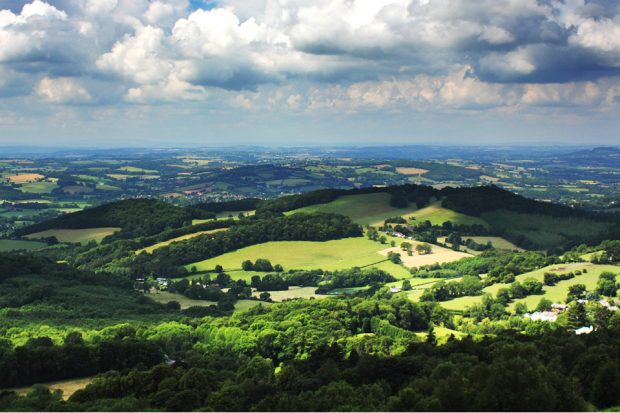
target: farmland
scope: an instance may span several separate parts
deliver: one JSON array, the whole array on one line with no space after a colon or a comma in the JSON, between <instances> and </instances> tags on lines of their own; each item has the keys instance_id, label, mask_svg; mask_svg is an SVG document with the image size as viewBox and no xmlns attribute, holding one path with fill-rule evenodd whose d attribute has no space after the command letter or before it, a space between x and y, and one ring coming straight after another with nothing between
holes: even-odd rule
<instances>
[{"instance_id":1,"label":"farmland","mask_svg":"<svg viewBox=\"0 0 620 413\"><path fill-rule=\"evenodd\" d=\"M196 267L198 271L212 271L216 265L222 265L225 271L240 270L242 261L250 259L254 261L259 258L269 259L273 264L281 264L286 270L293 269L315 269L334 270L350 268L356 266L360 267L368 266L388 259L378 253L385 246L362 237L321 242L299 241L286 241L270 242L247 247L206 260L187 265L186 268ZM397 265L390 263L385 263L382 268L390 273L390 268L398 267L394 271L402 272ZM230 274L235 278L241 275L236 271ZM255 273L251 272L247 275Z\"/></svg>"},{"instance_id":2,"label":"farmland","mask_svg":"<svg viewBox=\"0 0 620 413\"><path fill-rule=\"evenodd\" d=\"M327 298L327 295L319 295L315 294L317 287L305 287L291 286L288 290L280 291L269 291L271 299L275 302L280 302L284 300L291 299L301 298L308 299L312 298L316 299L320 299ZM260 293L255 291L252 296L258 297Z\"/></svg>"},{"instance_id":3,"label":"farmland","mask_svg":"<svg viewBox=\"0 0 620 413\"><path fill-rule=\"evenodd\" d=\"M101 228L75 229L52 229L26 235L26 238L31 239L38 239L50 237L56 237L60 242L77 243L85 244L91 241L99 242L107 236L111 235L120 230L120 228L112 227L103 227Z\"/></svg>"},{"instance_id":4,"label":"farmland","mask_svg":"<svg viewBox=\"0 0 620 413\"><path fill-rule=\"evenodd\" d=\"M542 295L531 295L522 299L516 300L510 305L512 309L517 302L523 302L531 309L535 308L541 298L545 298L554 302L563 302L565 301L569 286L576 284L585 284L587 290L591 290L595 288L599 276L601 272L608 271L615 273L620 273L620 267L612 265L597 265L589 263L576 263L572 264L559 264L546 267L527 273L515 277L515 281L522 282L530 277L542 282L543 278L545 272L553 272L558 274L562 274L573 271L587 269L587 273L578 275L571 279L558 282L555 286L544 286ZM481 302L481 296L466 296L447 301L441 303L445 308L453 310L462 310L471 305ZM511 284L505 284L497 283L483 289L483 292L495 295L499 289L509 287Z\"/></svg>"},{"instance_id":5,"label":"farmland","mask_svg":"<svg viewBox=\"0 0 620 413\"><path fill-rule=\"evenodd\" d=\"M390 206L390 195L386 193L377 193L373 194L351 195L342 196L335 200L329 203L309 206L288 212L290 214L299 212L310 213L316 212L335 213L345 215L361 225L380 225L387 218L399 215L411 214L418 209L414 206L401 209Z\"/></svg>"},{"instance_id":6,"label":"farmland","mask_svg":"<svg viewBox=\"0 0 620 413\"><path fill-rule=\"evenodd\" d=\"M390 252L400 253L402 262L405 266L410 268L436 264L436 263L440 264L448 262L456 261L463 258L469 257L472 255L462 252L456 251L446 248L434 245L432 247L432 252L428 254L422 254L414 253L410 256L398 246L379 251L379 253L387 257ZM415 241L409 241L414 247L422 243Z\"/></svg>"}]
</instances>

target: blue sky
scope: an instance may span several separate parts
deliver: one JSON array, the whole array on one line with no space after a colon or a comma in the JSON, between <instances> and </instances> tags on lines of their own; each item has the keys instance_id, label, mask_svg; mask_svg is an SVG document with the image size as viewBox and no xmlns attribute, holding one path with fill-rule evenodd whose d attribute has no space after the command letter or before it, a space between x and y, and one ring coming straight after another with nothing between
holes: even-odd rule
<instances>
[{"instance_id":1,"label":"blue sky","mask_svg":"<svg viewBox=\"0 0 620 413\"><path fill-rule=\"evenodd\" d=\"M406 143L485 144L620 144L620 2L613 0L318 0L311 2L299 0L31 0L0 0L0 145L159 146L253 144L375 144Z\"/></svg>"}]
</instances>

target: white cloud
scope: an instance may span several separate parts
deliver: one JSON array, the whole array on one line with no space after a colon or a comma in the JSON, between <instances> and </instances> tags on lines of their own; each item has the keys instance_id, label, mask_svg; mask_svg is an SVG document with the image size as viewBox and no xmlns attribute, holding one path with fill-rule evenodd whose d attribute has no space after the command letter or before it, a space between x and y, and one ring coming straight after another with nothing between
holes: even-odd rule
<instances>
[{"instance_id":1,"label":"white cloud","mask_svg":"<svg viewBox=\"0 0 620 413\"><path fill-rule=\"evenodd\" d=\"M54 103L82 103L91 101L92 97L85 88L81 86L77 80L69 78L58 78L54 79L46 77L39 82L36 91L37 95L47 101Z\"/></svg>"},{"instance_id":2,"label":"white cloud","mask_svg":"<svg viewBox=\"0 0 620 413\"><path fill-rule=\"evenodd\" d=\"M139 29L134 36L128 36L114 45L111 51L103 55L97 60L96 65L99 69L105 72L115 74L139 84L152 84L167 78L171 71L173 66L168 58L165 46L165 36L162 29L150 26L146 26Z\"/></svg>"}]
</instances>

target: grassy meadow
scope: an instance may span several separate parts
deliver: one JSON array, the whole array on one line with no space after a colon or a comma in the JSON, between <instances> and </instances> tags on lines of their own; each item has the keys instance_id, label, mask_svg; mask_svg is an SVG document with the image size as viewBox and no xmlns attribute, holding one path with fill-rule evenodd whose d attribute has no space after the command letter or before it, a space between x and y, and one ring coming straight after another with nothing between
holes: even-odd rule
<instances>
[{"instance_id":1,"label":"grassy meadow","mask_svg":"<svg viewBox=\"0 0 620 413\"><path fill-rule=\"evenodd\" d=\"M571 279L558 282L555 286L544 286L543 290L545 294L537 295L531 295L521 299L513 301L510 305L512 309L517 302L523 302L527 304L528 308L533 309L543 297L553 302L563 302L565 301L569 286L576 284L585 284L588 291L596 287L600 273L606 271L610 271L616 273L620 273L620 267L612 265L597 265L589 263L574 263L570 264L557 264L546 267L527 273L515 277L516 281L522 282L530 277L542 282L545 272L553 272L558 274L562 274L579 270L587 269L587 273L578 275ZM441 305L450 310L463 310L467 307L481 302L481 296L466 296L447 301L441 303ZM494 295L502 288L508 288L510 284L497 283L485 288L482 292Z\"/></svg>"},{"instance_id":2,"label":"grassy meadow","mask_svg":"<svg viewBox=\"0 0 620 413\"><path fill-rule=\"evenodd\" d=\"M395 208L389 205L391 195L386 193L377 193L373 194L351 195L342 196L330 203L314 205L287 212L287 214L291 214L299 212L312 213L316 212L335 213L348 216L357 223L363 225L381 225L385 219L390 217L411 214L417 210L414 204L406 208Z\"/></svg>"},{"instance_id":3,"label":"grassy meadow","mask_svg":"<svg viewBox=\"0 0 620 413\"><path fill-rule=\"evenodd\" d=\"M404 276L407 271L398 265L386 261L386 257L378 253L386 246L363 237L356 237L322 242L302 241L283 241L269 242L244 248L202 261L187 265L188 270L195 265L198 271L212 271L216 265L220 265L235 278L244 278L244 272L240 271L242 261L247 260L254 261L259 258L267 258L274 264L281 264L285 270L294 269L314 269L335 270L376 265L388 272ZM252 271L245 274L248 278L257 272Z\"/></svg>"}]
</instances>

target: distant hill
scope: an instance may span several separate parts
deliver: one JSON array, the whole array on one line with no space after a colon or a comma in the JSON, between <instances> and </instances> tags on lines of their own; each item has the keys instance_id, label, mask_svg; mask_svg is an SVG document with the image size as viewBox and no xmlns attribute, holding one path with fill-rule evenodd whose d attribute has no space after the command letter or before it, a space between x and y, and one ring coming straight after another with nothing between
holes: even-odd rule
<instances>
[{"instance_id":1,"label":"distant hill","mask_svg":"<svg viewBox=\"0 0 620 413\"><path fill-rule=\"evenodd\" d=\"M191 225L192 214L189 210L155 199L129 199L115 202L73 213L63 215L53 219L21 229L16 234L23 235L51 229L79 229L103 227L120 227L121 231L113 236L119 238L132 238L153 235L169 229L187 225Z\"/></svg>"}]
</instances>

